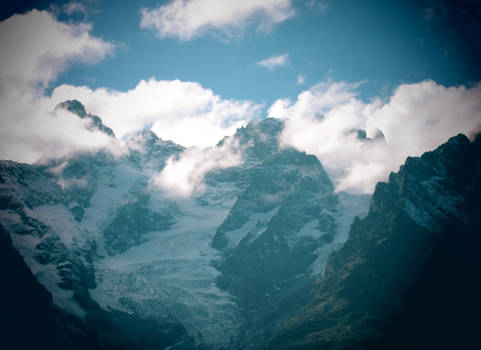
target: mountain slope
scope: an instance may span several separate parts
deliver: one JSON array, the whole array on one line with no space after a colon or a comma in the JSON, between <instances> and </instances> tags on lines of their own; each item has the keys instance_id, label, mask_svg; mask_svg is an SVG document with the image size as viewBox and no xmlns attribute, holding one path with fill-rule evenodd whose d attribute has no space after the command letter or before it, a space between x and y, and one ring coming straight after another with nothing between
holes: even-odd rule
<instances>
[{"instance_id":1,"label":"mountain slope","mask_svg":"<svg viewBox=\"0 0 481 350\"><path fill-rule=\"evenodd\" d=\"M397 174L391 174L389 183L379 183L372 198L369 213L366 218L354 220L349 238L343 248L331 256L323 277L316 282L306 306L280 330L270 346L274 349L374 349L479 348L481 327L479 320L481 313L481 281L478 276L481 269L480 249L481 243L481 137L471 143L464 135L458 135L434 151L425 153L421 158L408 158Z\"/></svg>"}]
</instances>

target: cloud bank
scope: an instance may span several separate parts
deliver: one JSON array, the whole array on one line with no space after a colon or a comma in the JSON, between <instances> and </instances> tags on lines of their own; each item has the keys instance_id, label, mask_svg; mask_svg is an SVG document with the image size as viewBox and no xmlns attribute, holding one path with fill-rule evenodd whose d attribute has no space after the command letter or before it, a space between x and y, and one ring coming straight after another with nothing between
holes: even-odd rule
<instances>
[{"instance_id":1,"label":"cloud bank","mask_svg":"<svg viewBox=\"0 0 481 350\"><path fill-rule=\"evenodd\" d=\"M91 150L111 146L113 141L102 133L87 130L86 122L65 111L55 110L56 104L71 99L80 100L86 107L88 112L99 115L106 125L113 128L117 136L123 137L146 127L150 128L164 139L171 139L183 145L203 147L211 146L225 136L230 134L250 120L259 117L262 106L249 101L226 100L195 82L143 80L132 90L120 91L103 88L93 90L85 86L62 85L54 89L50 96L45 95L46 88L55 81L59 74L73 64L95 64L113 53L114 45L91 35L91 24L59 22L51 12L34 10L22 15L15 15L0 23L0 100L2 107L0 138L0 158L32 163L42 158L63 156L79 150Z\"/></svg>"},{"instance_id":2,"label":"cloud bank","mask_svg":"<svg viewBox=\"0 0 481 350\"><path fill-rule=\"evenodd\" d=\"M212 146L225 136L234 133L236 129L251 120L259 118L262 105L256 104L250 101L243 101L224 99L195 82L184 82L177 80L170 81L158 80L153 78L147 81L143 80L133 89L124 92L102 88L93 90L85 86L79 87L68 85L59 86L53 92L50 100L51 106L62 101L75 98L82 102L90 113L100 115L105 124L112 128L117 136L123 137L143 128L148 127L163 139L168 139L187 147L193 146L204 147Z\"/></svg>"},{"instance_id":3,"label":"cloud bank","mask_svg":"<svg viewBox=\"0 0 481 350\"><path fill-rule=\"evenodd\" d=\"M283 54L281 55L276 55L262 60L255 63L259 66L266 68L271 71L275 70L277 68L285 66L289 64L290 64L289 54Z\"/></svg>"},{"instance_id":4,"label":"cloud bank","mask_svg":"<svg viewBox=\"0 0 481 350\"><path fill-rule=\"evenodd\" d=\"M255 24L260 30L268 30L275 24L280 23L292 17L294 13L291 0L250 0L236 1L202 0L174 0L169 3L153 9L142 8L140 27L146 29L150 29L160 38L174 37L183 40L189 40L206 33L214 31L220 32L229 38L234 36L241 29L250 24Z\"/></svg>"},{"instance_id":5,"label":"cloud bank","mask_svg":"<svg viewBox=\"0 0 481 350\"><path fill-rule=\"evenodd\" d=\"M57 78L58 74L66 69L68 64L81 62L79 63L96 64L114 51L114 45L96 37L90 35L91 25L85 23L69 24L58 21L50 12L33 10L25 14L17 14L10 17L0 23L0 78L0 93L4 94L11 90L15 92L21 89L31 89L34 85L44 88Z\"/></svg>"},{"instance_id":6,"label":"cloud bank","mask_svg":"<svg viewBox=\"0 0 481 350\"><path fill-rule=\"evenodd\" d=\"M76 63L93 64L102 60L113 52L114 45L90 34L91 26L85 23L60 23L50 12L34 10L25 14L14 15L0 23L0 102L2 109L0 136L0 158L26 162L33 162L46 155L53 156L61 156L79 149L93 149L110 144L111 140L100 132L91 132L86 129L85 122L65 111L54 112L44 98L44 90L63 71L71 64Z\"/></svg>"},{"instance_id":7,"label":"cloud bank","mask_svg":"<svg viewBox=\"0 0 481 350\"><path fill-rule=\"evenodd\" d=\"M437 147L450 137L460 133L468 134L481 123L481 84L471 87L446 87L429 80L415 84L400 84L386 104L377 98L369 103L362 102L357 96L358 84L323 82L299 94L296 101L285 99L277 100L268 111L269 117L278 117L286 119L286 127L281 136L281 143L316 155L335 181L337 190L368 193L372 192L376 183L386 179L389 172L396 171L408 156L418 156Z\"/></svg>"}]
</instances>

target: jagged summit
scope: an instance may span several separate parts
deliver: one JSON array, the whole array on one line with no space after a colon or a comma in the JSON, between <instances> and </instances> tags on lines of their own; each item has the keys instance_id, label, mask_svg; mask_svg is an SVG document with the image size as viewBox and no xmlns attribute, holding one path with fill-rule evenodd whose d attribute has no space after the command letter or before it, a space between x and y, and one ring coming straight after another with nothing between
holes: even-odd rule
<instances>
[{"instance_id":1,"label":"jagged summit","mask_svg":"<svg viewBox=\"0 0 481 350\"><path fill-rule=\"evenodd\" d=\"M150 129L149 128L145 128L135 133L134 134L131 138L131 139L141 141L154 141L154 142L160 139L157 134Z\"/></svg>"},{"instance_id":2,"label":"jagged summit","mask_svg":"<svg viewBox=\"0 0 481 350\"><path fill-rule=\"evenodd\" d=\"M268 118L261 120L255 120L250 122L245 126L238 128L233 136L226 137L219 142L217 146L222 146L228 139L232 139L238 142L239 146L243 149L244 157L251 162L255 162L269 158L280 150L279 143L279 137L284 127L284 123L281 119L273 118Z\"/></svg>"},{"instance_id":3,"label":"jagged summit","mask_svg":"<svg viewBox=\"0 0 481 350\"><path fill-rule=\"evenodd\" d=\"M154 132L147 128L145 128L133 134L127 141L130 154L130 159L143 168L150 168L159 170L162 169L165 164L166 160L172 156L177 156L185 149L183 146L179 145L172 141L168 140L163 140Z\"/></svg>"},{"instance_id":4,"label":"jagged summit","mask_svg":"<svg viewBox=\"0 0 481 350\"><path fill-rule=\"evenodd\" d=\"M115 137L113 130L105 125L103 123L100 117L91 114L86 112L85 108L82 103L75 99L73 100L68 100L58 104L55 109L64 109L76 115L82 119L86 118L90 120L90 124L88 128L90 130L96 129L108 135L108 136Z\"/></svg>"},{"instance_id":5,"label":"jagged summit","mask_svg":"<svg viewBox=\"0 0 481 350\"><path fill-rule=\"evenodd\" d=\"M77 115L81 118L83 118L88 115L87 114L85 108L82 103L81 103L77 100L73 99L75 100L68 100L58 104L56 108L56 109L59 108L67 110L72 113Z\"/></svg>"},{"instance_id":6,"label":"jagged summit","mask_svg":"<svg viewBox=\"0 0 481 350\"><path fill-rule=\"evenodd\" d=\"M279 135L284 127L284 123L281 119L273 118L268 118L261 120L254 120L250 122L244 127L239 128L234 135L240 141L245 143L246 142L253 141L257 143L271 143L276 142Z\"/></svg>"}]
</instances>

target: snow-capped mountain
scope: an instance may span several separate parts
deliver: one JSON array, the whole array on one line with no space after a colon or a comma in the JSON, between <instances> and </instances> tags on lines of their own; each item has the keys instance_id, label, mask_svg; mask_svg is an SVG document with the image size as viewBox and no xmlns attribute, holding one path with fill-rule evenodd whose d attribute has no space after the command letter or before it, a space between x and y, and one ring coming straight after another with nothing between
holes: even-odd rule
<instances>
[{"instance_id":1,"label":"snow-capped mountain","mask_svg":"<svg viewBox=\"0 0 481 350\"><path fill-rule=\"evenodd\" d=\"M34 329L36 323L44 323L49 336L39 336L39 344L50 348L149 349L177 349L388 348L468 347L480 331L477 316L481 313L479 273L481 173L480 136L472 143L462 134L418 158L408 158L397 174L391 174L388 183L379 183L372 197L337 192L318 158L278 144L283 122L274 118L250 123L206 150L189 149L162 139L149 130L142 130L126 139L121 152L112 152L107 148L32 165L0 160L0 231L7 286L3 289L2 300L9 301L5 318L27 318L26 329ZM67 101L59 106L83 118L93 118L91 126L108 133L100 118L89 115L78 101ZM175 191L165 190L162 174L181 164L194 172L168 178ZM31 288L32 311L43 314L30 317L22 301L26 291L16 294L15 288ZM188 191L175 192L185 180L192 182ZM16 337L19 322L13 322L9 336ZM202 157L202 163L190 163L192 154ZM24 348L34 344L25 338Z\"/></svg>"},{"instance_id":2,"label":"snow-capped mountain","mask_svg":"<svg viewBox=\"0 0 481 350\"><path fill-rule=\"evenodd\" d=\"M227 146L236 148L242 159L231 166L214 168L205 174L202 185L191 196L169 196L152 182L169 161L180 160L186 150L173 142L162 140L149 130L143 130L126 140L126 152L116 155L104 150L79 154L34 165L2 161L0 165L0 222L10 234L15 248L22 256L35 277L51 294L55 305L63 312L102 324L100 313L120 320L130 317L127 323L152 322L156 325L141 338L132 336L131 347L183 349L206 347L218 349L257 348L264 346L283 323L295 314L308 298L310 287L323 270L329 255L347 239L349 227L354 217L367 213L369 197L335 193L331 181L316 157L291 149L281 149L277 140L284 124L275 118L251 123L220 142L211 152ZM82 118L91 118L92 125L114 137L98 117L89 115L80 103L74 100L59 105ZM99 325L101 338L110 343L116 336ZM164 334L162 346L154 341L160 333Z\"/></svg>"}]
</instances>

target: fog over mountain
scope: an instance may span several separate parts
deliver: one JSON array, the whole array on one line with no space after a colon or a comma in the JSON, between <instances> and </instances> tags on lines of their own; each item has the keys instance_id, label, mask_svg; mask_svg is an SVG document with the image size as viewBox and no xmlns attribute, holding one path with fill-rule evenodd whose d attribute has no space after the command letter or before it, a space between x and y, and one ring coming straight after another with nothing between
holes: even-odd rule
<instances>
[{"instance_id":1,"label":"fog over mountain","mask_svg":"<svg viewBox=\"0 0 481 350\"><path fill-rule=\"evenodd\" d=\"M2 273L0 347L7 349L211 350L302 349L481 349L481 283L479 279L481 239L481 75L477 32L481 30L479 1L450 2L445 0L410 2L386 1L329 1L256 0L233 3L207 0L181 0L130 2L122 5L105 0L38 2L0 5L0 266Z\"/></svg>"}]
</instances>

